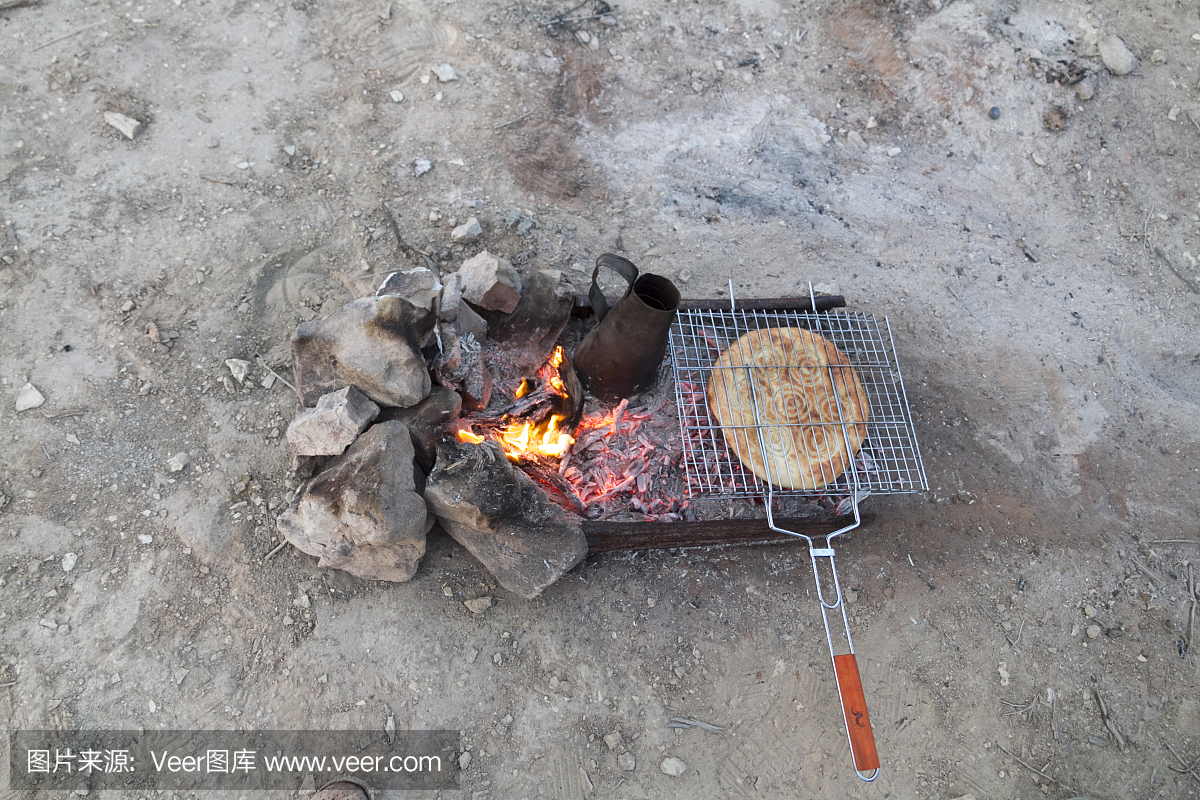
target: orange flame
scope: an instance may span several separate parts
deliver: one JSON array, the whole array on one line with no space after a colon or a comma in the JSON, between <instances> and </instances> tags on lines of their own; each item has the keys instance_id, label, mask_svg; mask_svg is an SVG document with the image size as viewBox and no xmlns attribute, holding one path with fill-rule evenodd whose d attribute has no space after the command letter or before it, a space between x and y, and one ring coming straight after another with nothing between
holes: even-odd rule
<instances>
[{"instance_id":1,"label":"orange flame","mask_svg":"<svg viewBox=\"0 0 1200 800\"><path fill-rule=\"evenodd\" d=\"M527 421L515 422L499 430L496 435L507 457L513 461L519 461L522 456L539 456L549 458L561 458L575 442L570 432L560 428L565 418L561 415L554 414L539 426ZM565 385L558 371L565 359L564 348L557 346L548 361L539 372L539 376L559 397L568 397ZM537 383L526 378L519 387L515 395L518 399L526 395Z\"/></svg>"},{"instance_id":2,"label":"orange flame","mask_svg":"<svg viewBox=\"0 0 1200 800\"><path fill-rule=\"evenodd\" d=\"M457 433L457 437L460 441L473 444L480 444L485 441L484 437L476 434L471 431L464 429L460 429Z\"/></svg>"}]
</instances>

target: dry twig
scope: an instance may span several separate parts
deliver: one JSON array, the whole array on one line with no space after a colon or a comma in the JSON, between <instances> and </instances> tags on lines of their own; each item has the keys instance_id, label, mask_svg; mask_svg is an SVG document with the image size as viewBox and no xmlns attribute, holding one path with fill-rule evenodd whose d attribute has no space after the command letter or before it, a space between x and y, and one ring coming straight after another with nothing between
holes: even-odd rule
<instances>
[{"instance_id":1,"label":"dry twig","mask_svg":"<svg viewBox=\"0 0 1200 800\"><path fill-rule=\"evenodd\" d=\"M75 36L85 31L103 24L103 20L83 27L71 33L64 35L38 46L32 49L35 52L67 39Z\"/></svg>"},{"instance_id":2,"label":"dry twig","mask_svg":"<svg viewBox=\"0 0 1200 800\"><path fill-rule=\"evenodd\" d=\"M1126 750L1126 741L1114 723L1109 712L1107 705L1098 690L1094 690L1094 696L1096 700L1103 720L1107 728L1113 736L1121 750Z\"/></svg>"},{"instance_id":3,"label":"dry twig","mask_svg":"<svg viewBox=\"0 0 1200 800\"><path fill-rule=\"evenodd\" d=\"M284 539L271 551L264 557L264 564L285 547L287 543L287 539Z\"/></svg>"},{"instance_id":4,"label":"dry twig","mask_svg":"<svg viewBox=\"0 0 1200 800\"><path fill-rule=\"evenodd\" d=\"M1193 778L1200 782L1200 777L1195 770L1198 763L1200 763L1200 758L1189 765L1184 761L1168 742L1164 742L1165 746L1178 761L1182 765L1183 769L1179 769L1174 767L1169 767L1174 771L1184 774L1191 774Z\"/></svg>"},{"instance_id":5,"label":"dry twig","mask_svg":"<svg viewBox=\"0 0 1200 800\"><path fill-rule=\"evenodd\" d=\"M1072 792L1071 787L1061 781L1051 777L1042 771L1033 767L1006 749L1001 745L997 743L997 747L1003 752L1022 766L1044 779L1050 782L1057 784L1067 791Z\"/></svg>"}]
</instances>

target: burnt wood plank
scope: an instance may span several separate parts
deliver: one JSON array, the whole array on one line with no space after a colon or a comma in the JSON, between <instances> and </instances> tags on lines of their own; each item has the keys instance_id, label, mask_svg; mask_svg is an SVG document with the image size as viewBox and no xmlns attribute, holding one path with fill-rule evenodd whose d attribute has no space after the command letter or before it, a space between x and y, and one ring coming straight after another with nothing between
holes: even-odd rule
<instances>
[{"instance_id":1,"label":"burnt wood plank","mask_svg":"<svg viewBox=\"0 0 1200 800\"><path fill-rule=\"evenodd\" d=\"M590 554L608 552L740 544L770 544L804 541L798 538L777 533L769 528L765 519L737 519L731 520L660 522L600 521L586 520L582 523ZM845 526L849 522L833 518L776 519L777 526L813 537L823 536ZM874 521L874 513L860 514L863 526Z\"/></svg>"}]
</instances>

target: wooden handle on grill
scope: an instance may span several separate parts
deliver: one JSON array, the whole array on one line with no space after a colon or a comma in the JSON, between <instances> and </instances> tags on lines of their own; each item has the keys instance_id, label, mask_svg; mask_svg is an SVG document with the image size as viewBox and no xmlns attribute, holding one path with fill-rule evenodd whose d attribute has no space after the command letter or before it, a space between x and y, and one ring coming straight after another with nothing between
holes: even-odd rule
<instances>
[{"instance_id":1,"label":"wooden handle on grill","mask_svg":"<svg viewBox=\"0 0 1200 800\"><path fill-rule=\"evenodd\" d=\"M850 743L855 766L859 774L879 769L879 761L870 721L865 700L865 696L855 655L853 653L833 656L833 660L839 693L847 725Z\"/></svg>"}]
</instances>

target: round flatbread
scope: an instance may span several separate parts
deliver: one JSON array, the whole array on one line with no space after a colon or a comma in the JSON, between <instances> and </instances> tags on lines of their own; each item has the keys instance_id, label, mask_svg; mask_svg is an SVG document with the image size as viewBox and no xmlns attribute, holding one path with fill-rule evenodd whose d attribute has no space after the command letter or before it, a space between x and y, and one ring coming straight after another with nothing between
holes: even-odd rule
<instances>
[{"instance_id":1,"label":"round flatbread","mask_svg":"<svg viewBox=\"0 0 1200 800\"><path fill-rule=\"evenodd\" d=\"M755 330L740 337L715 361L707 392L710 410L721 426L726 443L744 465L763 480L783 488L805 490L827 486L848 468L866 435L869 407L867 395L847 357L823 337L795 327ZM763 435L760 443L758 432L760 424ZM756 422L755 398L759 406Z\"/></svg>"}]
</instances>

